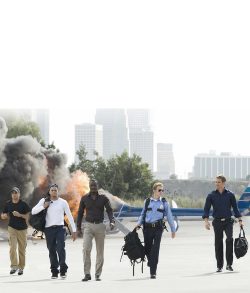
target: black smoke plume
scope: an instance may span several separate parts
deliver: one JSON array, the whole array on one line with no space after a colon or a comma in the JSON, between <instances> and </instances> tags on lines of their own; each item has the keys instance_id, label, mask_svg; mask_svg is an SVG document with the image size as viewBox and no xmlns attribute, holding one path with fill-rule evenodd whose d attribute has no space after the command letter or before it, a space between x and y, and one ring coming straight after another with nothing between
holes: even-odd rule
<instances>
[{"instance_id":1,"label":"black smoke plume","mask_svg":"<svg viewBox=\"0 0 250 293\"><path fill-rule=\"evenodd\" d=\"M11 190L14 186L20 188L21 197L19 198L26 200L32 207L38 202L40 198L46 196L49 184L56 183L59 187L60 193L64 193L70 175L66 167L67 159L67 154L58 153L51 149L48 150L44 148L38 143L36 139L29 136L22 136L10 139L6 139L6 135L8 130L4 119L0 117L0 213L1 213L6 202L11 199ZM3 227L3 222L7 222L6 219L5 221L1 221L0 226Z\"/></svg>"}]
</instances>

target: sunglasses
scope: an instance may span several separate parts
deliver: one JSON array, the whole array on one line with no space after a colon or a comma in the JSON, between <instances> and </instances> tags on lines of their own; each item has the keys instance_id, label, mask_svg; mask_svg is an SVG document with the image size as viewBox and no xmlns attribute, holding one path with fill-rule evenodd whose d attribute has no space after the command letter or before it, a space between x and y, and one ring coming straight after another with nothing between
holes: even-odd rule
<instances>
[{"instance_id":1,"label":"sunglasses","mask_svg":"<svg viewBox=\"0 0 250 293\"><path fill-rule=\"evenodd\" d=\"M159 189L158 192L163 192L164 190L163 189Z\"/></svg>"}]
</instances>

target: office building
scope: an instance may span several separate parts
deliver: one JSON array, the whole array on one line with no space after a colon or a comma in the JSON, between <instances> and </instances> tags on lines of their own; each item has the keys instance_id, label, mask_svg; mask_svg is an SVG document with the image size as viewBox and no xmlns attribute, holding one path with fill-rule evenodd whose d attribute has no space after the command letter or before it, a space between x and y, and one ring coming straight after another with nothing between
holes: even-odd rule
<instances>
[{"instance_id":1,"label":"office building","mask_svg":"<svg viewBox=\"0 0 250 293\"><path fill-rule=\"evenodd\" d=\"M172 144L164 143L157 143L157 172L156 177L159 179L169 179L170 175L175 174L175 164L173 152L173 146Z\"/></svg>"},{"instance_id":2,"label":"office building","mask_svg":"<svg viewBox=\"0 0 250 293\"><path fill-rule=\"evenodd\" d=\"M250 157L246 156L235 156L230 153L226 152L222 152L220 155L216 155L213 151L208 154L199 154L195 156L194 161L193 174L194 178L206 178L210 179L210 178L214 179L218 174L223 174L228 179L245 179L248 174L250 174Z\"/></svg>"},{"instance_id":3,"label":"office building","mask_svg":"<svg viewBox=\"0 0 250 293\"><path fill-rule=\"evenodd\" d=\"M93 152L97 151L100 156L103 156L103 129L102 125L99 125L87 123L84 123L79 125L75 125L75 145L76 163L79 164L79 159L77 154L76 153L79 149L79 145L83 144L87 153L87 159L91 160L95 160L96 157Z\"/></svg>"},{"instance_id":4,"label":"office building","mask_svg":"<svg viewBox=\"0 0 250 293\"><path fill-rule=\"evenodd\" d=\"M39 125L41 132L42 138L46 145L48 145L50 142L50 129L49 125L50 121L49 116L49 109L33 109L32 112L32 118L31 116L32 121L34 121Z\"/></svg>"},{"instance_id":5,"label":"office building","mask_svg":"<svg viewBox=\"0 0 250 293\"><path fill-rule=\"evenodd\" d=\"M96 109L95 123L103 126L103 157L106 161L113 155L120 155L126 150L130 154L129 134L127 122L127 116L124 109Z\"/></svg>"},{"instance_id":6,"label":"office building","mask_svg":"<svg viewBox=\"0 0 250 293\"><path fill-rule=\"evenodd\" d=\"M152 117L150 109L127 109L128 121L129 133L130 147L130 151L131 157L135 153L142 158L142 161L149 164L149 168L152 172L154 168L154 134L152 130Z\"/></svg>"}]
</instances>

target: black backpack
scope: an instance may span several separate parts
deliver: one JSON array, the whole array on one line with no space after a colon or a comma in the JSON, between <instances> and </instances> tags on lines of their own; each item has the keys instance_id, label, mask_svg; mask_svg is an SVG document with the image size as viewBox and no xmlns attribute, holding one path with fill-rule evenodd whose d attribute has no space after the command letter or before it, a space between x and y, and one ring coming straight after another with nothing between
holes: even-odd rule
<instances>
[{"instance_id":1,"label":"black backpack","mask_svg":"<svg viewBox=\"0 0 250 293\"><path fill-rule=\"evenodd\" d=\"M32 234L33 236L37 234L39 231L44 232L46 221L46 217L48 206L47 208L43 210L37 214L33 215L34 214L30 213L28 221L31 227L32 226L35 230L33 234ZM45 202L49 202L50 201L50 197L46 197L45 200Z\"/></svg>"},{"instance_id":2,"label":"black backpack","mask_svg":"<svg viewBox=\"0 0 250 293\"><path fill-rule=\"evenodd\" d=\"M137 232L136 231L136 227L132 232L128 233L124 238L125 242L125 244L122 248L122 255L120 261L121 261L123 254L128 256L128 257L130 260L131 264L133 267L133 277L134 275L134 269L135 263L139 263L142 262L142 274L143 272L143 263L145 260L145 249L140 240Z\"/></svg>"},{"instance_id":3,"label":"black backpack","mask_svg":"<svg viewBox=\"0 0 250 293\"><path fill-rule=\"evenodd\" d=\"M242 227L241 228L239 235L239 238L236 238L234 244L234 249L237 260L238 259L246 254L248 249L248 242L246 238L245 237L245 233ZM243 238L241 235L241 231L243 231Z\"/></svg>"}]
</instances>

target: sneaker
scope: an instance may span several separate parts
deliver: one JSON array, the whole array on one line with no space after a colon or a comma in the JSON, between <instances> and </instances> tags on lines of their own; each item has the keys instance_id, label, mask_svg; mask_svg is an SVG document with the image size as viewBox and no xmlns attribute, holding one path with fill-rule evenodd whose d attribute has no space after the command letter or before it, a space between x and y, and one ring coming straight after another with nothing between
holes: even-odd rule
<instances>
[{"instance_id":1,"label":"sneaker","mask_svg":"<svg viewBox=\"0 0 250 293\"><path fill-rule=\"evenodd\" d=\"M57 279L58 277L58 272L52 272L51 280L52 279Z\"/></svg>"},{"instance_id":2,"label":"sneaker","mask_svg":"<svg viewBox=\"0 0 250 293\"><path fill-rule=\"evenodd\" d=\"M65 279L67 276L66 272L61 272L60 275L62 279Z\"/></svg>"},{"instance_id":3,"label":"sneaker","mask_svg":"<svg viewBox=\"0 0 250 293\"><path fill-rule=\"evenodd\" d=\"M156 279L156 275L150 275L151 280L152 279Z\"/></svg>"},{"instance_id":4,"label":"sneaker","mask_svg":"<svg viewBox=\"0 0 250 293\"><path fill-rule=\"evenodd\" d=\"M18 271L18 275L23 275L23 269L19 268Z\"/></svg>"},{"instance_id":5,"label":"sneaker","mask_svg":"<svg viewBox=\"0 0 250 293\"><path fill-rule=\"evenodd\" d=\"M15 274L17 271L17 269L11 269L10 274Z\"/></svg>"},{"instance_id":6,"label":"sneaker","mask_svg":"<svg viewBox=\"0 0 250 293\"><path fill-rule=\"evenodd\" d=\"M222 272L222 268L217 268L216 272Z\"/></svg>"}]
</instances>

